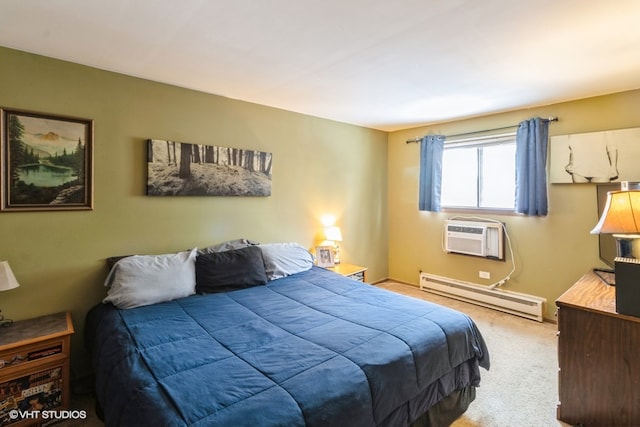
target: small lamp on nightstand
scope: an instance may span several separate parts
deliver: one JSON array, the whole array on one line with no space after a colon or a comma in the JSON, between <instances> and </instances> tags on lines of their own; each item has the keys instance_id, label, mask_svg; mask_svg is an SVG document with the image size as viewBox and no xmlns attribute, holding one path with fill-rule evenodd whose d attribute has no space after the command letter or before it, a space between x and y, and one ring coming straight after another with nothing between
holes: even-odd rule
<instances>
[{"instance_id":1,"label":"small lamp on nightstand","mask_svg":"<svg viewBox=\"0 0 640 427\"><path fill-rule=\"evenodd\" d=\"M330 245L334 247L334 264L340 264L339 250L339 246L337 242L341 242L342 240L341 229L337 226L329 226L324 228L324 235L326 240Z\"/></svg>"},{"instance_id":2,"label":"small lamp on nightstand","mask_svg":"<svg viewBox=\"0 0 640 427\"><path fill-rule=\"evenodd\" d=\"M20 286L16 279L7 261L0 261L0 291L4 291L14 289ZM0 326L9 326L14 322L10 319L5 319L3 315L0 312Z\"/></svg>"},{"instance_id":3,"label":"small lamp on nightstand","mask_svg":"<svg viewBox=\"0 0 640 427\"><path fill-rule=\"evenodd\" d=\"M638 251L638 243L640 243L640 191L625 191L613 191L608 193L605 207L598 223L591 232L591 234L613 234L616 240L617 256L615 260L616 304L617 313L640 317L640 251Z\"/></svg>"}]
</instances>

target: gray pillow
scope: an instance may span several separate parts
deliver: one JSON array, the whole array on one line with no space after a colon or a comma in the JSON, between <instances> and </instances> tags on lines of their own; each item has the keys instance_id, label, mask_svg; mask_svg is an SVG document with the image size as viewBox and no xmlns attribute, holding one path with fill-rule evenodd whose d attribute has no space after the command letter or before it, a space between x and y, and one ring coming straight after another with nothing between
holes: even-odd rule
<instances>
[{"instance_id":1,"label":"gray pillow","mask_svg":"<svg viewBox=\"0 0 640 427\"><path fill-rule=\"evenodd\" d=\"M237 249L259 244L260 243L247 239L242 238L240 239L230 240L219 244L213 245L203 249L200 249L198 253L199 255L204 254L220 252Z\"/></svg>"},{"instance_id":2,"label":"gray pillow","mask_svg":"<svg viewBox=\"0 0 640 427\"><path fill-rule=\"evenodd\" d=\"M105 284L108 288L107 296L102 302L109 302L122 309L132 308L171 300L188 296L195 293L195 261L197 249L173 254L155 255L137 255L125 257L116 263L107 277Z\"/></svg>"},{"instance_id":3,"label":"gray pillow","mask_svg":"<svg viewBox=\"0 0 640 427\"><path fill-rule=\"evenodd\" d=\"M269 280L273 280L308 270L313 266L314 260L313 256L307 249L296 243L272 243L270 244L259 244L258 246L262 251L266 273Z\"/></svg>"}]
</instances>

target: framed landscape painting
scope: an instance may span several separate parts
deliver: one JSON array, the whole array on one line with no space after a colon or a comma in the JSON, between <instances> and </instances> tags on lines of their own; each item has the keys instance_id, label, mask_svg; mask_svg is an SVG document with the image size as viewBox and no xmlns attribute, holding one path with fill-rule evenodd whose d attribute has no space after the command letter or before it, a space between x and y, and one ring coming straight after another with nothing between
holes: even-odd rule
<instances>
[{"instance_id":1,"label":"framed landscape painting","mask_svg":"<svg viewBox=\"0 0 640 427\"><path fill-rule=\"evenodd\" d=\"M88 119L75 118L6 109L1 111L1 188L1 211L44 211L67 210L89 210L93 208L92 162L93 122Z\"/></svg>"},{"instance_id":2,"label":"framed landscape painting","mask_svg":"<svg viewBox=\"0 0 640 427\"><path fill-rule=\"evenodd\" d=\"M265 197L271 195L272 153L260 151L211 145L195 144L164 140L150 139L147 142L147 195L154 196L260 196Z\"/></svg>"}]
</instances>

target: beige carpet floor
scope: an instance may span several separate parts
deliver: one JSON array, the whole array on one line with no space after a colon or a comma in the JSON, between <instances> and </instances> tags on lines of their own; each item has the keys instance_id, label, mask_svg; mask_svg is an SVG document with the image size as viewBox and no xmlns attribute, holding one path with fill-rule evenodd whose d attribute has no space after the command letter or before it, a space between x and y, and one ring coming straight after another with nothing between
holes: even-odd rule
<instances>
[{"instance_id":1,"label":"beige carpet floor","mask_svg":"<svg viewBox=\"0 0 640 427\"><path fill-rule=\"evenodd\" d=\"M491 368L488 372L481 368L482 382L477 391L476 399L465 414L451 426L455 427L569 427L569 425L556 420L557 390L558 369L557 364L557 348L556 325L549 323L541 323L467 303L421 291L418 287L400 283L389 281L376 285L382 288L447 306L466 313L475 321L487 343L491 359ZM94 401L91 396L74 395L71 405L71 410L86 410L87 419L64 422L56 425L68 427L99 427L104 425L96 418L93 408Z\"/></svg>"},{"instance_id":2,"label":"beige carpet floor","mask_svg":"<svg viewBox=\"0 0 640 427\"><path fill-rule=\"evenodd\" d=\"M390 290L450 307L468 314L476 323L487 343L491 360L491 368L488 372L481 368L482 381L477 391L475 400L465 414L451 426L456 427L549 427L570 425L556 420L558 368L557 361L557 325L550 323L542 323L422 291L418 287L394 282L385 282L377 286Z\"/></svg>"}]
</instances>

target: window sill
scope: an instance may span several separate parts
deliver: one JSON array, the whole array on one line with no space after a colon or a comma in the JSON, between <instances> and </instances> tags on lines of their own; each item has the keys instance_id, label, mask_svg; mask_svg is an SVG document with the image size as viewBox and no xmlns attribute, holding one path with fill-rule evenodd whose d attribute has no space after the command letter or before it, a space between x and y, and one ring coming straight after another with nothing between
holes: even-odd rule
<instances>
[{"instance_id":1,"label":"window sill","mask_svg":"<svg viewBox=\"0 0 640 427\"><path fill-rule=\"evenodd\" d=\"M486 208L479 208L457 207L442 207L440 212L449 213L459 213L476 214L499 215L519 215L512 209Z\"/></svg>"}]
</instances>

